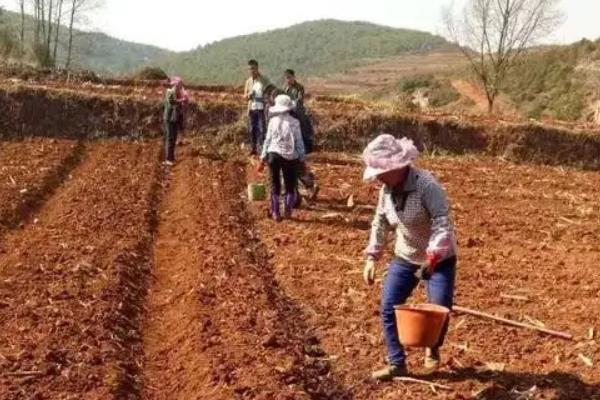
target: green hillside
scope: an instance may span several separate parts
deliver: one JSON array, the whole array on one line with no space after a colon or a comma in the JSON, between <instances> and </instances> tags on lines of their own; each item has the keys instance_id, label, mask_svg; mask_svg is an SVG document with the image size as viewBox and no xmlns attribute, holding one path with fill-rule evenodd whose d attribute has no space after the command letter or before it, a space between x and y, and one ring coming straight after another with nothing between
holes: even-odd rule
<instances>
[{"instance_id":1,"label":"green hillside","mask_svg":"<svg viewBox=\"0 0 600 400\"><path fill-rule=\"evenodd\" d=\"M124 41L111 37L103 33L78 31L74 32L72 67L92 70L102 74L122 74L136 71L146 64L150 64L169 56L171 52L157 47ZM20 24L20 14L8 11L2 11L0 15L0 31L12 36L13 40L17 41ZM63 66L66 58L68 38L68 27L62 26L60 31L58 51L58 66ZM31 43L30 39L33 34L33 19L26 17L26 43Z\"/></svg>"},{"instance_id":2,"label":"green hillside","mask_svg":"<svg viewBox=\"0 0 600 400\"><path fill-rule=\"evenodd\" d=\"M593 41L584 40L568 46L559 46L539 49L531 52L522 59L511 72L506 86L504 90L526 115L533 118L537 118L545 116L566 120L576 120L589 117L592 104L600 99L600 40Z\"/></svg>"},{"instance_id":3,"label":"green hillside","mask_svg":"<svg viewBox=\"0 0 600 400\"><path fill-rule=\"evenodd\" d=\"M397 55L412 51L424 51L443 47L448 44L443 38L428 33L410 30L393 28L362 22L345 22L334 20L322 20L299 24L291 27L227 39L198 48L193 51L175 54L160 64L171 73L177 73L190 80L206 83L239 84L245 75L246 61L251 58L257 58L265 74L274 79L279 77L284 68L294 68L303 76L315 76L335 72L342 72L349 68L358 66L371 58L380 58Z\"/></svg>"}]
</instances>

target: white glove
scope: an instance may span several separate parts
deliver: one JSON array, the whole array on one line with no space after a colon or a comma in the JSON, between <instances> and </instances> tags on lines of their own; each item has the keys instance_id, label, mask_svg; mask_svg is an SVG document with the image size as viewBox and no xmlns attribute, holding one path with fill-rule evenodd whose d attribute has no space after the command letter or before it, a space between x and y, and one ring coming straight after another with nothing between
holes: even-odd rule
<instances>
[{"instance_id":1,"label":"white glove","mask_svg":"<svg viewBox=\"0 0 600 400\"><path fill-rule=\"evenodd\" d=\"M363 272L363 278L366 284L369 285L373 285L375 282L376 263L375 260L369 259L365 262L365 266Z\"/></svg>"}]
</instances>

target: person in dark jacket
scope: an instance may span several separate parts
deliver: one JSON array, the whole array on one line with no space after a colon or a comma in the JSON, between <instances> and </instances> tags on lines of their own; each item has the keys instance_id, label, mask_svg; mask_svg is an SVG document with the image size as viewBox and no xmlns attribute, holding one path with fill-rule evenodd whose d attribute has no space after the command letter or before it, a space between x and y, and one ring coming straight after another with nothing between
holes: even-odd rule
<instances>
[{"instance_id":1,"label":"person in dark jacket","mask_svg":"<svg viewBox=\"0 0 600 400\"><path fill-rule=\"evenodd\" d=\"M189 101L189 98L184 88L182 79L178 77L173 77L169 79L170 88L166 92L164 104L165 143L165 159L164 163L167 165L173 165L175 161L175 147L179 132L184 129L185 112L185 108Z\"/></svg>"},{"instance_id":2,"label":"person in dark jacket","mask_svg":"<svg viewBox=\"0 0 600 400\"><path fill-rule=\"evenodd\" d=\"M284 93L288 95L295 103L295 108L291 114L300 121L301 130L306 154L312 153L314 149L314 131L313 126L304 104L305 94L304 86L297 81L295 71L291 69L287 69L284 73L284 78L285 82ZM306 162L298 163L299 170L298 172L299 182L303 185L307 192L308 197L314 200L317 195L319 190L314 173L311 171ZM301 198L298 194L297 199L300 200Z\"/></svg>"},{"instance_id":3,"label":"person in dark jacket","mask_svg":"<svg viewBox=\"0 0 600 400\"><path fill-rule=\"evenodd\" d=\"M306 151L306 154L310 154L313 150L314 146L314 130L310 119L306 111L304 102L305 96L305 88L296 79L295 71L291 69L287 69L284 73L285 83L284 91L295 103L295 109L291 114L300 121L303 139Z\"/></svg>"}]
</instances>

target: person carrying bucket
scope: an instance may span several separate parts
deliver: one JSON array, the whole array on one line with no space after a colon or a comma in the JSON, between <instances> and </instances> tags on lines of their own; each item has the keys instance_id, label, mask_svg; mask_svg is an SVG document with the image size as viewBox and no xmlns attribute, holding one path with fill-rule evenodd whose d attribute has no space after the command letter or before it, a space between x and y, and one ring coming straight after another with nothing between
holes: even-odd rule
<instances>
[{"instance_id":1,"label":"person carrying bucket","mask_svg":"<svg viewBox=\"0 0 600 400\"><path fill-rule=\"evenodd\" d=\"M267 132L261 155L261 161L258 169L260 173L268 163L271 173L271 184L272 189L270 203L270 215L277 222L281 221L280 206L281 184L281 175L283 175L285 190L284 207L285 217L290 218L296 202L296 192L298 163L305 161L305 151L299 121L291 115L290 111L294 109L294 103L288 95L278 95L275 100L275 105L269 109L270 117Z\"/></svg>"},{"instance_id":2,"label":"person carrying bucket","mask_svg":"<svg viewBox=\"0 0 600 400\"><path fill-rule=\"evenodd\" d=\"M385 341L387 346L389 366L373 373L373 379L388 380L407 374L406 354L399 340L394 307L405 303L421 278L425 283L429 302L449 308L452 308L455 278L457 245L447 197L440 183L428 172L412 165L420 154L412 141L406 138L397 139L390 134L382 134L370 143L363 152L363 160L366 165L363 177L365 181L379 180L382 184L366 251L366 263L362 274L367 285L373 285L375 281L376 262L381 257L385 244L386 232L393 227L396 233L394 256L383 285L381 311ZM425 368L430 374L440 366L440 350L448 327L447 318L436 346L426 349Z\"/></svg>"},{"instance_id":3,"label":"person carrying bucket","mask_svg":"<svg viewBox=\"0 0 600 400\"><path fill-rule=\"evenodd\" d=\"M179 77L172 77L168 79L170 88L166 92L164 104L165 142L165 159L164 163L167 165L173 165L175 161L175 146L177 141L178 133L184 129L185 113L185 107L189 101L189 97L184 88L182 79Z\"/></svg>"}]
</instances>

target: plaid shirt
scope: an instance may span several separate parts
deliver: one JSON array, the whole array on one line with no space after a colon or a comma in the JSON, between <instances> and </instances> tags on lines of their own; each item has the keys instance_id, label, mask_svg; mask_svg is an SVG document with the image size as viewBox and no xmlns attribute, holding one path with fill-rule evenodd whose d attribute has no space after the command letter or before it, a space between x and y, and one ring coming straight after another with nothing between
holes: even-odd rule
<instances>
[{"instance_id":1,"label":"plaid shirt","mask_svg":"<svg viewBox=\"0 0 600 400\"><path fill-rule=\"evenodd\" d=\"M447 198L441 184L428 172L411 166L404 185L401 189L392 189L387 186L382 187L370 234L369 246L366 251L368 256L377 259L381 256L385 244L386 234L390 227L395 227L396 233L395 256L416 265L425 264L427 252L431 251L440 254L442 260L456 255L457 248L453 225L449 210Z\"/></svg>"}]
</instances>

